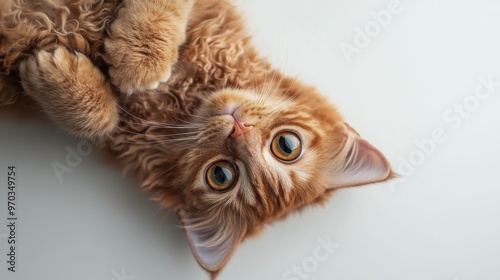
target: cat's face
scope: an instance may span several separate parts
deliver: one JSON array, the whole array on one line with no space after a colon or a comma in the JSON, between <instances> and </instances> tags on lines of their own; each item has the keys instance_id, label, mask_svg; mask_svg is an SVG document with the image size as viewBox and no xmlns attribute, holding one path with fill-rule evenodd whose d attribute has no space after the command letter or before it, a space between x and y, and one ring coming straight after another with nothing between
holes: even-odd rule
<instances>
[{"instance_id":1,"label":"cat's face","mask_svg":"<svg viewBox=\"0 0 500 280\"><path fill-rule=\"evenodd\" d=\"M185 190L182 197L183 205L178 213L185 227L191 247L199 263L208 271L217 271L222 268L237 245L242 239L259 231L262 226L303 206L323 201L332 190L339 187L359 185L385 180L390 176L391 170L383 155L348 126L334 108L323 98L313 93L303 96L263 95L255 91L225 89L212 94L201 106L192 121L201 128L194 147L188 150L181 160L183 170L180 176Z\"/></svg>"}]
</instances>

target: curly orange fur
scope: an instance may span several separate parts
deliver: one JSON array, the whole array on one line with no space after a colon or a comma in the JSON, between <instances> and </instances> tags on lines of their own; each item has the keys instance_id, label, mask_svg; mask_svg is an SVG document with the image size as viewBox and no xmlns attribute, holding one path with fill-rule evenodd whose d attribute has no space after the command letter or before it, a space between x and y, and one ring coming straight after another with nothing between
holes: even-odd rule
<instances>
[{"instance_id":1,"label":"curly orange fur","mask_svg":"<svg viewBox=\"0 0 500 280\"><path fill-rule=\"evenodd\" d=\"M8 74L13 70L18 70L20 61L30 56L35 49L53 50L58 45L67 46L72 49L90 56L93 61L98 61L101 54L101 50L105 37L105 33L118 7L119 1L101 0L97 1L81 0L55 1L38 1L6 0L1 8L2 21L0 21L0 64L2 68L2 73Z\"/></svg>"},{"instance_id":2,"label":"curly orange fur","mask_svg":"<svg viewBox=\"0 0 500 280\"><path fill-rule=\"evenodd\" d=\"M68 110L83 114L83 120L69 124L71 133L87 137L96 135L84 132L94 126L102 137L98 144L115 155L117 163L127 172L139 176L143 187L163 206L178 211L198 261L215 278L241 240L258 233L267 224L305 206L324 203L335 187L357 185L389 179L392 174L385 158L347 125L335 108L313 88L278 72L252 47L240 16L228 1L197 0L190 11L186 34L170 34L174 39L164 39L164 29L154 30L155 25L148 26L148 31L159 39L153 46L143 45L132 34L119 48L106 52L105 41L116 36L109 33L123 3L117 0L88 1L83 0L47 1L51 5L43 6L16 0L1 5L0 44L0 106L13 103L23 94L19 80L20 74L24 90L46 110ZM118 91L124 83L111 72L126 71L129 66L120 64L121 59L107 57L129 46L132 53L145 52L165 63L175 57L168 82L160 83L158 88L130 95ZM223 156L234 158L240 168L240 180L235 188L223 194L211 192L203 183L204 170L209 163ZM303 136L306 153L297 163L288 165L275 160L269 152L267 141L282 127L295 130ZM64 67L69 75L60 89L52 88L45 90L41 83L32 82L31 73L45 67L45 62L56 68ZM231 103L238 103L237 113L254 125L254 129L237 139L227 138L233 124L220 113ZM344 183L346 177L355 176L365 164L365 171L377 175ZM95 67L72 67L66 62L81 58L87 66L92 62ZM213 265L203 254L221 254L225 254ZM110 127L95 124L111 115ZM167 49L176 50L163 59L162 52ZM211 238L196 241L197 236L209 234ZM79 93L57 100L69 92ZM180 16L188 10L182 9L177 12ZM76 50L79 54L71 54L66 50ZM109 85L109 80L115 81L115 86ZM119 120L112 117L119 112ZM74 90L71 85L80 83ZM108 67L116 69L107 73ZM124 76L126 81L134 76Z\"/></svg>"}]
</instances>

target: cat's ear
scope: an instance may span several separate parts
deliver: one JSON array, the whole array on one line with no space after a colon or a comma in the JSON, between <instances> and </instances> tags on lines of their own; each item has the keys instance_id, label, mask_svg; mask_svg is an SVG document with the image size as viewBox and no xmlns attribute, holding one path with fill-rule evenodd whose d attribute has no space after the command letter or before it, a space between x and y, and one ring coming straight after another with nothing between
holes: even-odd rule
<instances>
[{"instance_id":1,"label":"cat's ear","mask_svg":"<svg viewBox=\"0 0 500 280\"><path fill-rule=\"evenodd\" d=\"M182 209L178 211L178 215L186 232L190 247L198 263L215 278L219 271L223 268L230 258L232 254L243 238L246 232L246 226L242 224L234 222L229 222L234 219L229 219L215 215L206 216L204 213L198 214L189 212Z\"/></svg>"},{"instance_id":2,"label":"cat's ear","mask_svg":"<svg viewBox=\"0 0 500 280\"><path fill-rule=\"evenodd\" d=\"M363 138L351 127L348 124L344 123L343 131L344 137L342 149L333 159L327 171L327 178L329 185L333 188L355 186L384 181L393 176L390 165L384 155L377 149Z\"/></svg>"}]
</instances>

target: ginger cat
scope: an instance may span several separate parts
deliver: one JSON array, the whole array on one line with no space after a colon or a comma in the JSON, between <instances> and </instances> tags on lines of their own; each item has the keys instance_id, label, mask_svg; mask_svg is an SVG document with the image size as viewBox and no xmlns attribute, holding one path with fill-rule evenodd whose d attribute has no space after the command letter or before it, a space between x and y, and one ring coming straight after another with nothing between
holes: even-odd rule
<instances>
[{"instance_id":1,"label":"ginger cat","mask_svg":"<svg viewBox=\"0 0 500 280\"><path fill-rule=\"evenodd\" d=\"M386 158L346 123L333 105L313 88L280 73L259 56L251 44L240 16L229 1L211 0L7 0L0 3L0 110L18 110L39 107L50 120L72 135L92 139L100 146L116 155L116 161L125 171L134 173L158 203L177 212L185 229L193 253L199 264L215 278L241 241L260 232L265 225L305 206L324 203L333 191L339 188L361 185L388 180L393 174Z\"/></svg>"}]
</instances>

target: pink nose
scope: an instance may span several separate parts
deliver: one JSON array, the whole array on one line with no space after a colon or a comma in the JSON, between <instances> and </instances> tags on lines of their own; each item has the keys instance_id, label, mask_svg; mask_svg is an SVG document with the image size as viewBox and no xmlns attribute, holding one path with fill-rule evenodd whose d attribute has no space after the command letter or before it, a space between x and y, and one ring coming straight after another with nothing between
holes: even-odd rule
<instances>
[{"instance_id":1,"label":"pink nose","mask_svg":"<svg viewBox=\"0 0 500 280\"><path fill-rule=\"evenodd\" d=\"M245 126L244 122L238 121L235 117L234 119L234 128L232 134L229 136L232 138L236 138L253 129L253 126Z\"/></svg>"}]
</instances>

